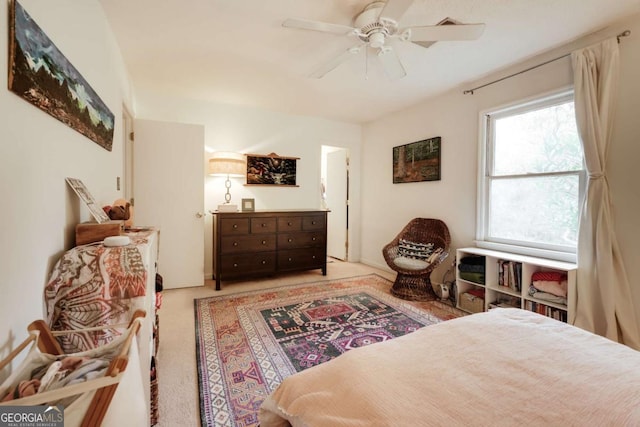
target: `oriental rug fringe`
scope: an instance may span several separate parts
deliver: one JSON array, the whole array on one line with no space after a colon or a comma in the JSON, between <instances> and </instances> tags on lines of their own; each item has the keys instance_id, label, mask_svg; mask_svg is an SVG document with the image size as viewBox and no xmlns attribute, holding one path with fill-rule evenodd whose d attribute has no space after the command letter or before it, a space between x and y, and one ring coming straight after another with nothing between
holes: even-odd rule
<instances>
[{"instance_id":1,"label":"oriental rug fringe","mask_svg":"<svg viewBox=\"0 0 640 427\"><path fill-rule=\"evenodd\" d=\"M459 311L439 301L411 302L398 299L390 294L391 282L377 275L368 275L344 279L324 281L195 300L196 344L201 421L203 426L254 427L258 425L258 411L263 400L288 376L332 359L349 350L402 336L423 327L461 315Z\"/></svg>"}]
</instances>

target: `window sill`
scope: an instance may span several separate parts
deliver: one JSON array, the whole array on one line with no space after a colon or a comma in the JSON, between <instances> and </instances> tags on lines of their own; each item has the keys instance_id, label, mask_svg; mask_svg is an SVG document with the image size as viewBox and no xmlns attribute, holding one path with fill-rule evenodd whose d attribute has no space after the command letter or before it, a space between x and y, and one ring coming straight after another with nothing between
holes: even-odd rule
<instances>
[{"instance_id":1,"label":"window sill","mask_svg":"<svg viewBox=\"0 0 640 427\"><path fill-rule=\"evenodd\" d=\"M537 257L572 263L577 263L577 255L573 253L562 252L544 249L535 248L499 243L476 240L474 242L477 247L493 250L524 255Z\"/></svg>"}]
</instances>

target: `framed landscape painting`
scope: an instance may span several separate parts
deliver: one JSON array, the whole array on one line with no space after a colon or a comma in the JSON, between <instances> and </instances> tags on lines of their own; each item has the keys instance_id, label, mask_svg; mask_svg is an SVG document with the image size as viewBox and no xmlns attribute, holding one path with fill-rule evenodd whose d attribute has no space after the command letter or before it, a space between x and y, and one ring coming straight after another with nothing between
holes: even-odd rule
<instances>
[{"instance_id":1,"label":"framed landscape painting","mask_svg":"<svg viewBox=\"0 0 640 427\"><path fill-rule=\"evenodd\" d=\"M441 136L395 147L393 147L393 183L402 183L426 181L435 181L440 180L441 176L440 168L441 154Z\"/></svg>"},{"instance_id":2,"label":"framed landscape painting","mask_svg":"<svg viewBox=\"0 0 640 427\"><path fill-rule=\"evenodd\" d=\"M298 158L292 157L283 157L272 153L268 155L261 155L247 154L247 166L246 185L264 185L291 186L297 187L296 181L297 163Z\"/></svg>"},{"instance_id":3,"label":"framed landscape painting","mask_svg":"<svg viewBox=\"0 0 640 427\"><path fill-rule=\"evenodd\" d=\"M90 139L109 151L112 150L114 127L114 115L83 77L61 52L18 2L14 0L10 4L9 65L8 89Z\"/></svg>"}]
</instances>

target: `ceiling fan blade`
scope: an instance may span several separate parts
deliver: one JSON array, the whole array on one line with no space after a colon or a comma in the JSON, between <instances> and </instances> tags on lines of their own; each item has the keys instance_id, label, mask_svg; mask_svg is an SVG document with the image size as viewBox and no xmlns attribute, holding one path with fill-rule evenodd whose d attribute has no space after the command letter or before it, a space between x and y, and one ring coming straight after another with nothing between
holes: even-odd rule
<instances>
[{"instance_id":1,"label":"ceiling fan blade","mask_svg":"<svg viewBox=\"0 0 640 427\"><path fill-rule=\"evenodd\" d=\"M414 42L429 41L444 41L467 40L475 40L481 36L485 28L485 24L458 24L456 25L441 25L418 27L411 27L407 29L411 32L409 40Z\"/></svg>"},{"instance_id":2,"label":"ceiling fan blade","mask_svg":"<svg viewBox=\"0 0 640 427\"><path fill-rule=\"evenodd\" d=\"M406 76L406 72L395 51L391 46L386 46L380 50L378 54L378 57L386 73L390 80L396 80Z\"/></svg>"},{"instance_id":3,"label":"ceiling fan blade","mask_svg":"<svg viewBox=\"0 0 640 427\"><path fill-rule=\"evenodd\" d=\"M414 44L419 45L425 48L428 48L437 42L435 41L413 41Z\"/></svg>"},{"instance_id":4,"label":"ceiling fan blade","mask_svg":"<svg viewBox=\"0 0 640 427\"><path fill-rule=\"evenodd\" d=\"M323 22L292 18L290 18L285 20L282 24L283 27L300 29L317 31L342 35L348 34L354 30L354 28L348 26Z\"/></svg>"},{"instance_id":5,"label":"ceiling fan blade","mask_svg":"<svg viewBox=\"0 0 640 427\"><path fill-rule=\"evenodd\" d=\"M361 51L362 46L355 46L348 49L339 55L323 65L314 72L310 74L310 77L316 78L320 79L329 72L331 71L344 62L353 57Z\"/></svg>"},{"instance_id":6,"label":"ceiling fan blade","mask_svg":"<svg viewBox=\"0 0 640 427\"><path fill-rule=\"evenodd\" d=\"M398 23L406 11L412 4L414 0L387 0L386 4L380 14L380 17L388 18L392 19Z\"/></svg>"}]
</instances>

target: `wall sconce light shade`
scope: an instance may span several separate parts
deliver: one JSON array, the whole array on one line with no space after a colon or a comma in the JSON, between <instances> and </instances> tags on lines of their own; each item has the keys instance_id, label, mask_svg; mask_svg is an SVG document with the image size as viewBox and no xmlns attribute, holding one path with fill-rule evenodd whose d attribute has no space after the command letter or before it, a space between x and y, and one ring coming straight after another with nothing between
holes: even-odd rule
<instances>
[{"instance_id":1,"label":"wall sconce light shade","mask_svg":"<svg viewBox=\"0 0 640 427\"><path fill-rule=\"evenodd\" d=\"M231 198L230 191L231 184L230 177L241 177L246 175L246 164L244 158L241 154L226 152L215 152L209 160L209 175L216 176L225 176L226 178L225 183L226 191L224 204L218 206L218 211L225 212L234 212L238 210L236 205L230 205Z\"/></svg>"}]
</instances>

